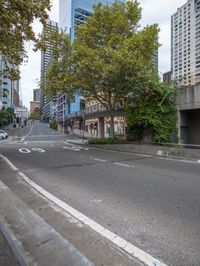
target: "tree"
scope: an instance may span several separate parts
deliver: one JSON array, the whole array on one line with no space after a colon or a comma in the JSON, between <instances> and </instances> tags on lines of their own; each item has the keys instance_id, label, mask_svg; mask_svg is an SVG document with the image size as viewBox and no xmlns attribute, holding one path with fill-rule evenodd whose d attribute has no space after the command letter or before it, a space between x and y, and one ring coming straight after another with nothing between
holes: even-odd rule
<instances>
[{"instance_id":1,"label":"tree","mask_svg":"<svg viewBox=\"0 0 200 266\"><path fill-rule=\"evenodd\" d=\"M14 65L20 65L26 56L25 41L33 41L35 45L41 46L41 45L34 32L32 28L32 24L34 19L38 19L43 25L48 17L47 10L50 10L50 0L14 0L0 0L0 11L1 15L0 24L0 53L5 59L5 60Z\"/></svg>"},{"instance_id":2,"label":"tree","mask_svg":"<svg viewBox=\"0 0 200 266\"><path fill-rule=\"evenodd\" d=\"M6 108L4 106L0 112L0 126L2 126L12 123L15 116L14 109L12 108L8 108L10 107Z\"/></svg>"},{"instance_id":3,"label":"tree","mask_svg":"<svg viewBox=\"0 0 200 266\"><path fill-rule=\"evenodd\" d=\"M176 122L177 118L176 101L176 92L173 86L161 82L158 77L156 79L152 79L148 86L148 90L144 91L142 90L138 91L137 95L129 98L129 102L126 106L126 116L128 127L128 139L136 141L142 140L146 132L149 132L154 142L170 142L172 135L177 138L177 133Z\"/></svg>"},{"instance_id":4,"label":"tree","mask_svg":"<svg viewBox=\"0 0 200 266\"><path fill-rule=\"evenodd\" d=\"M157 42L159 30L157 24L148 26L143 29L139 30L139 22L141 18L141 7L137 1L127 1L124 3L116 2L111 6L107 6L100 4L94 7L94 14L89 18L85 24L77 28L77 36L74 45L74 49L73 66L75 73L77 85L80 89L80 93L84 95L89 100L97 100L108 110L110 119L111 135L114 136L114 116L116 108L118 102L124 101L125 97L130 93L135 93L146 85L151 77L155 75L155 69L153 57L158 46Z\"/></svg>"},{"instance_id":5,"label":"tree","mask_svg":"<svg viewBox=\"0 0 200 266\"><path fill-rule=\"evenodd\" d=\"M49 42L52 43L52 57L48 67L46 75L43 86L46 95L49 94L55 94L61 92L66 92L68 97L68 101L70 101L75 91L73 79L73 74L71 62L72 48L70 40L68 35L64 32L56 30L47 37Z\"/></svg>"}]
</instances>

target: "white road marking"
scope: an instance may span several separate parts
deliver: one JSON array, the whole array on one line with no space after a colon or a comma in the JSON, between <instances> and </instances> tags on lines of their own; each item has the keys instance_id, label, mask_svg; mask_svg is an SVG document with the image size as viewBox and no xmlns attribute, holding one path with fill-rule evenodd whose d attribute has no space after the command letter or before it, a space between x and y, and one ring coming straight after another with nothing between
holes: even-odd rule
<instances>
[{"instance_id":1,"label":"white road marking","mask_svg":"<svg viewBox=\"0 0 200 266\"><path fill-rule=\"evenodd\" d=\"M96 158L90 158L96 161L103 162L107 162L107 160Z\"/></svg>"},{"instance_id":2,"label":"white road marking","mask_svg":"<svg viewBox=\"0 0 200 266\"><path fill-rule=\"evenodd\" d=\"M80 151L80 149L75 149L77 148L63 146L63 148L68 150L75 151Z\"/></svg>"},{"instance_id":3,"label":"white road marking","mask_svg":"<svg viewBox=\"0 0 200 266\"><path fill-rule=\"evenodd\" d=\"M39 148L33 148L30 150L35 151L41 153L47 152L43 149Z\"/></svg>"},{"instance_id":4,"label":"white road marking","mask_svg":"<svg viewBox=\"0 0 200 266\"><path fill-rule=\"evenodd\" d=\"M68 213L80 221L84 224L88 226L96 232L107 239L127 253L132 256L138 259L142 262L148 266L167 266L167 265L135 246L121 237L107 229L91 219L72 207L66 203L62 201L44 189L38 185L30 179L23 173L22 172L18 172L18 173L23 179L24 180L38 191L44 196L52 202L56 204Z\"/></svg>"},{"instance_id":5,"label":"white road marking","mask_svg":"<svg viewBox=\"0 0 200 266\"><path fill-rule=\"evenodd\" d=\"M130 168L134 168L134 166L133 165L129 165L121 163L114 162L114 165L116 165Z\"/></svg>"},{"instance_id":6,"label":"white road marking","mask_svg":"<svg viewBox=\"0 0 200 266\"><path fill-rule=\"evenodd\" d=\"M26 148L25 148L21 148L20 147L19 152L27 154L32 152L28 149Z\"/></svg>"},{"instance_id":7,"label":"white road marking","mask_svg":"<svg viewBox=\"0 0 200 266\"><path fill-rule=\"evenodd\" d=\"M17 167L4 156L1 154L0 153L0 157L3 159L4 159L5 162L10 166L12 170L17 171L19 170Z\"/></svg>"},{"instance_id":8,"label":"white road marking","mask_svg":"<svg viewBox=\"0 0 200 266\"><path fill-rule=\"evenodd\" d=\"M196 161L199 163L200 163L200 160Z\"/></svg>"},{"instance_id":9,"label":"white road marking","mask_svg":"<svg viewBox=\"0 0 200 266\"><path fill-rule=\"evenodd\" d=\"M167 266L167 265L135 246L121 237L110 231L91 219L75 209L66 203L62 201L41 187L34 182L30 179L23 173L22 172L18 172L19 175L29 184L44 196L52 202L56 204L68 213L72 215L72 216L80 221L84 224L88 226L96 232L107 239L127 253L132 256L139 259L142 262L148 266ZM6 157L0 154L0 155L10 166L14 171L13 166L17 169Z\"/></svg>"}]
</instances>

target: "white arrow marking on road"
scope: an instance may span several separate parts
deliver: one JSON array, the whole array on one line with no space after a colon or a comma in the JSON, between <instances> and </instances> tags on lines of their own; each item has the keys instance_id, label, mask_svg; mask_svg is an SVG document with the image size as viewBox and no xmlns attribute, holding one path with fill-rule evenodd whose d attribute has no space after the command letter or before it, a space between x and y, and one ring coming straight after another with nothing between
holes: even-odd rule
<instances>
[{"instance_id":1,"label":"white arrow marking on road","mask_svg":"<svg viewBox=\"0 0 200 266\"><path fill-rule=\"evenodd\" d=\"M22 153L30 153L32 152L28 149L26 148L22 148L18 150Z\"/></svg>"},{"instance_id":2,"label":"white arrow marking on road","mask_svg":"<svg viewBox=\"0 0 200 266\"><path fill-rule=\"evenodd\" d=\"M30 150L35 151L41 153L47 152L43 149L39 148L33 148Z\"/></svg>"}]
</instances>

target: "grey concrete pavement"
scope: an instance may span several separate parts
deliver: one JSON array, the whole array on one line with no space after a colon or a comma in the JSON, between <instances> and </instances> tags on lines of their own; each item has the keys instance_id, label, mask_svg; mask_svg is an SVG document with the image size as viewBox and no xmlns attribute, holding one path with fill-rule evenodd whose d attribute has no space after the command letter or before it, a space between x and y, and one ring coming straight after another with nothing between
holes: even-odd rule
<instances>
[{"instance_id":1,"label":"grey concrete pavement","mask_svg":"<svg viewBox=\"0 0 200 266\"><path fill-rule=\"evenodd\" d=\"M199 256L200 252L200 213L199 209L200 203L200 165L184 162L161 160L163 159L133 154L127 154L102 150L85 150L63 142L58 141L35 143L27 140L27 144L6 147L2 147L1 152L5 155L22 171L31 179L51 193L89 217L133 244L169 265L188 266L199 266L200 262ZM18 150L23 147L30 150L35 147L45 149L44 153L33 151L29 153L22 153Z\"/></svg>"},{"instance_id":2,"label":"grey concrete pavement","mask_svg":"<svg viewBox=\"0 0 200 266\"><path fill-rule=\"evenodd\" d=\"M15 256L11 250L9 245L5 238L4 238L3 234L0 229L0 265L5 266L3 265L15 266L19 266L19 263L17 261Z\"/></svg>"},{"instance_id":3,"label":"grey concrete pavement","mask_svg":"<svg viewBox=\"0 0 200 266\"><path fill-rule=\"evenodd\" d=\"M34 190L26 183L22 179L16 172L9 169L4 161L0 159L0 185L0 221L10 240L9 244L17 251L17 255L22 265L24 260L27 265L48 265L80 265L80 255L77 256L77 249L96 265L116 265L120 266L125 265L140 266L142 265L122 252L111 243L100 236L92 230L61 209L56 205L49 201ZM64 246L64 255L63 252L63 244ZM68 249L69 245L72 248ZM85 258L85 263L87 266Z\"/></svg>"}]
</instances>

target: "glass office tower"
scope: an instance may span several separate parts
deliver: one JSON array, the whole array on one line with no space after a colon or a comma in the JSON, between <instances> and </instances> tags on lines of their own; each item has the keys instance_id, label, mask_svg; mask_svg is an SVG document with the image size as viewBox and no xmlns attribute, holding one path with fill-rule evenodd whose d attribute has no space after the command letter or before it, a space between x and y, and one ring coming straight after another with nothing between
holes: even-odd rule
<instances>
[{"instance_id":1,"label":"glass office tower","mask_svg":"<svg viewBox=\"0 0 200 266\"><path fill-rule=\"evenodd\" d=\"M59 3L59 26L60 28L68 33L70 37L72 43L75 37L75 27L78 25L83 24L87 20L88 16L91 16L93 11L93 5L97 4L100 2L104 4L111 4L117 1L115 0L60 0ZM75 95L75 100L72 104L71 102L70 108L66 104L65 113L66 114L71 114L77 112L79 112L81 107L81 98L79 95ZM124 0L119 1L124 3ZM63 97L63 95L60 96ZM67 97L67 95L64 96Z\"/></svg>"}]
</instances>

